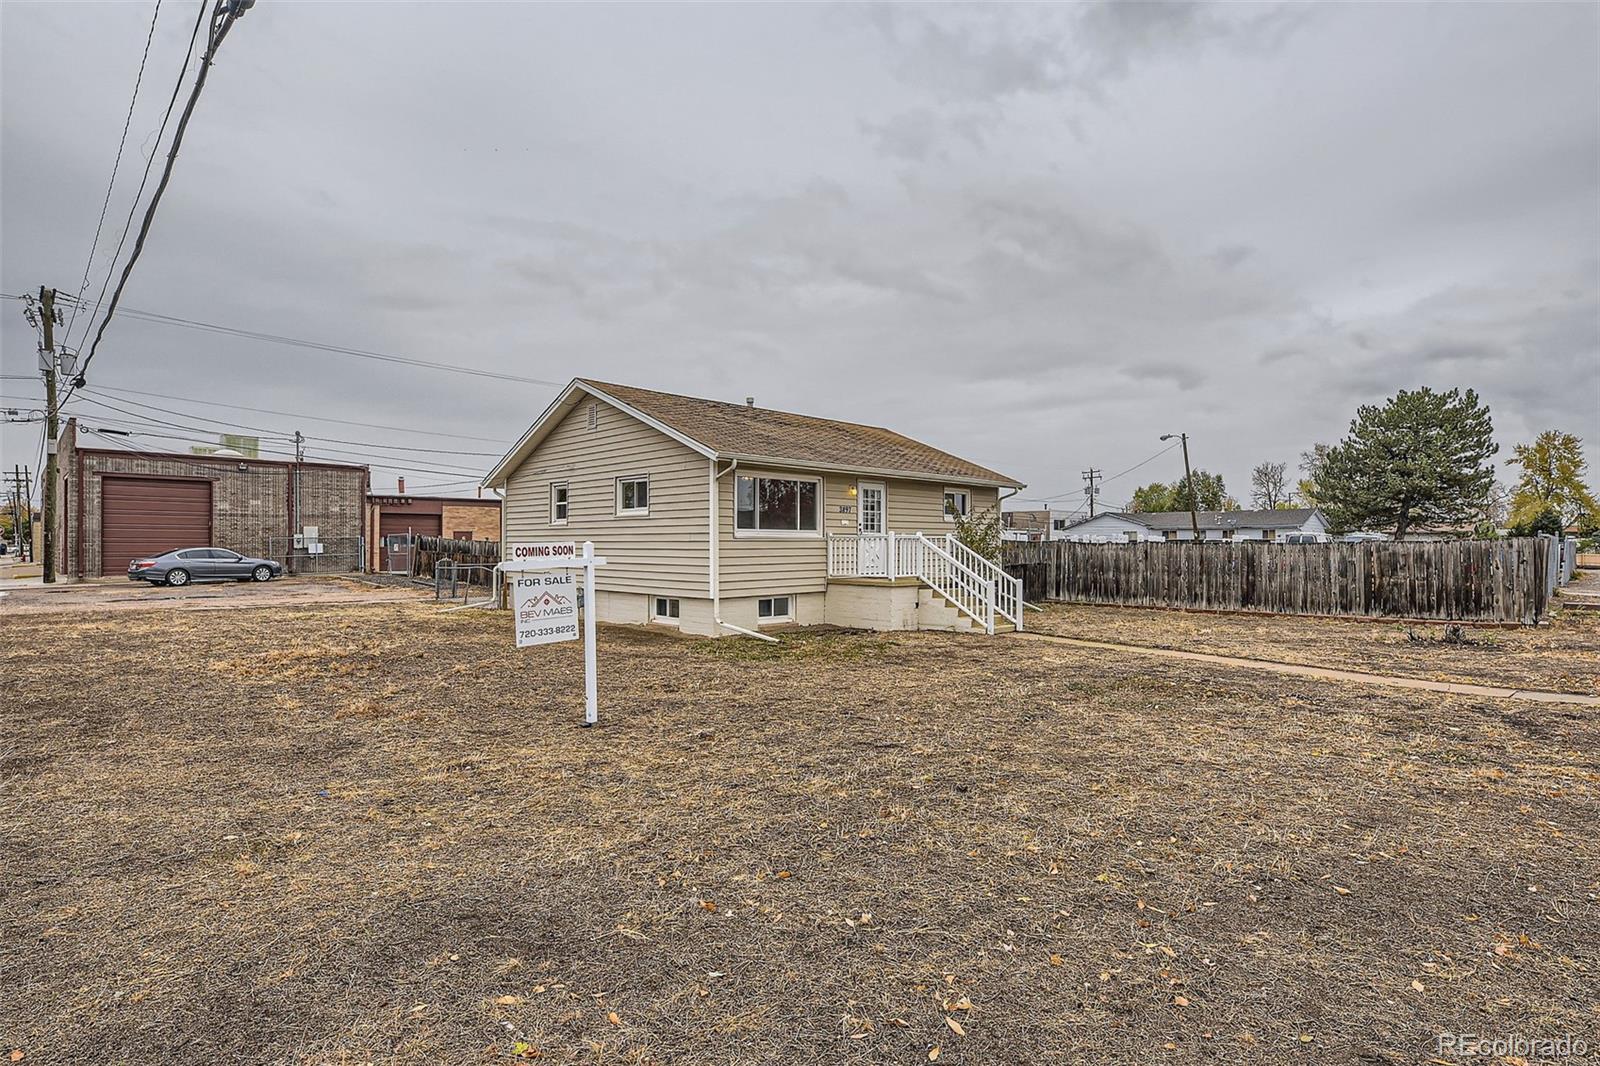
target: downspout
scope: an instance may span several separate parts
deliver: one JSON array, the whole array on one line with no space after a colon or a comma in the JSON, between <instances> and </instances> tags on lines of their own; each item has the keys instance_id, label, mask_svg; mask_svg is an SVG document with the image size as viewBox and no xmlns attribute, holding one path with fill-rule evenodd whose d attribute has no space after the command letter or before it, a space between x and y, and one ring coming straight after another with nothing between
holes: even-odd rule
<instances>
[{"instance_id":1,"label":"downspout","mask_svg":"<svg viewBox=\"0 0 1600 1066\"><path fill-rule=\"evenodd\" d=\"M720 495L719 486L721 478L737 469L738 460L731 460L727 468L718 472L715 458L708 460L709 488L710 492L709 507L709 588L713 610L714 622L719 629L725 629L772 643L778 643L776 638L725 622L720 616L719 511Z\"/></svg>"}]
</instances>

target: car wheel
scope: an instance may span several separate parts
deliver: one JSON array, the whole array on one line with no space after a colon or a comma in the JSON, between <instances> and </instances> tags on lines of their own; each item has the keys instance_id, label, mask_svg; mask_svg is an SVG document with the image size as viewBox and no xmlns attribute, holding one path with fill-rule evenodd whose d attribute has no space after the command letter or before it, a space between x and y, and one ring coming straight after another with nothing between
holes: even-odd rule
<instances>
[{"instance_id":1,"label":"car wheel","mask_svg":"<svg viewBox=\"0 0 1600 1066\"><path fill-rule=\"evenodd\" d=\"M268 581L273 577L271 568L265 565L259 565L252 572L252 578L258 582L264 582Z\"/></svg>"},{"instance_id":2,"label":"car wheel","mask_svg":"<svg viewBox=\"0 0 1600 1066\"><path fill-rule=\"evenodd\" d=\"M187 585L190 581L190 576L189 572L180 568L167 571L165 582L168 586L175 587L179 587Z\"/></svg>"}]
</instances>

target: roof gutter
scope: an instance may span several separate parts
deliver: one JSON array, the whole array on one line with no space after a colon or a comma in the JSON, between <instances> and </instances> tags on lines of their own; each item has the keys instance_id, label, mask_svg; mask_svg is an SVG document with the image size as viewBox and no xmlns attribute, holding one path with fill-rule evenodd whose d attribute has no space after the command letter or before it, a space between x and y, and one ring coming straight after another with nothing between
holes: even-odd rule
<instances>
[{"instance_id":1,"label":"roof gutter","mask_svg":"<svg viewBox=\"0 0 1600 1066\"><path fill-rule=\"evenodd\" d=\"M778 643L777 638L725 622L720 615L719 535L720 531L719 507L720 501L719 485L722 478L738 468L738 459L731 460L728 466L719 472L716 458L708 460L709 486L709 589L715 625L720 629L725 629L772 643Z\"/></svg>"},{"instance_id":2,"label":"roof gutter","mask_svg":"<svg viewBox=\"0 0 1600 1066\"><path fill-rule=\"evenodd\" d=\"M755 466L771 467L783 470L799 470L824 473L843 473L930 482L942 482L953 485L965 485L979 487L1010 488L1019 492L1026 484L1006 479L982 478L933 472L890 468L875 468L743 454L719 453L718 457Z\"/></svg>"}]
</instances>

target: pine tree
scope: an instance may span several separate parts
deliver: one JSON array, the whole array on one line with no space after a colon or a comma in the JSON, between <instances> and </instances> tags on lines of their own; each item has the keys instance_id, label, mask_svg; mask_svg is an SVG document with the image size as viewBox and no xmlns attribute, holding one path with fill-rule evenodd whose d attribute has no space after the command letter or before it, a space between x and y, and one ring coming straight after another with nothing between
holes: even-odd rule
<instances>
[{"instance_id":1,"label":"pine tree","mask_svg":"<svg viewBox=\"0 0 1600 1066\"><path fill-rule=\"evenodd\" d=\"M1392 530L1397 540L1418 525L1462 525L1477 519L1487 506L1495 472L1489 460L1496 452L1489 411L1473 390L1436 392L1426 387L1413 391L1402 390L1383 405L1362 405L1350 426L1349 434L1328 452L1317 474L1317 497L1337 528Z\"/></svg>"}]
</instances>

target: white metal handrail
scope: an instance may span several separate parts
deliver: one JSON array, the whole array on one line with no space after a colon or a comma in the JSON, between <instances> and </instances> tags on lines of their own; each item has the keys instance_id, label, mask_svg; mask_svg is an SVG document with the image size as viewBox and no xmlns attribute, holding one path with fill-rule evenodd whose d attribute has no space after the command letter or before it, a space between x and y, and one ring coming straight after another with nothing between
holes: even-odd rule
<instances>
[{"instance_id":1,"label":"white metal handrail","mask_svg":"<svg viewBox=\"0 0 1600 1066\"><path fill-rule=\"evenodd\" d=\"M959 541L952 532L944 536L947 551L975 572L994 581L996 592L995 610L1014 625L1017 631L1022 631L1022 616L1025 605L1022 598L1021 581L1006 572L1003 568Z\"/></svg>"}]
</instances>

